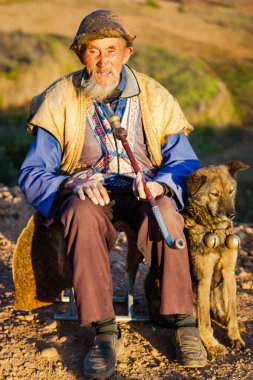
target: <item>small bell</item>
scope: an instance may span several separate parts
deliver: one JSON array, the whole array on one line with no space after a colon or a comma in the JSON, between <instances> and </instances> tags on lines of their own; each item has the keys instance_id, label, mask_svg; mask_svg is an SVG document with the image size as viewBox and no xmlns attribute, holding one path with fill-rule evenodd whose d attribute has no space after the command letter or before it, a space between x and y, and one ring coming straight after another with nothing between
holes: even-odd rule
<instances>
[{"instance_id":1,"label":"small bell","mask_svg":"<svg viewBox=\"0 0 253 380\"><path fill-rule=\"evenodd\" d=\"M227 248L232 249L238 249L240 246L240 238L239 236L235 234L230 234L232 235L228 235L225 240L225 245L226 243Z\"/></svg>"},{"instance_id":2,"label":"small bell","mask_svg":"<svg viewBox=\"0 0 253 380\"><path fill-rule=\"evenodd\" d=\"M213 233L209 233L205 235L204 240L204 244L209 248L217 248L219 246L220 242L219 236L217 234Z\"/></svg>"}]
</instances>

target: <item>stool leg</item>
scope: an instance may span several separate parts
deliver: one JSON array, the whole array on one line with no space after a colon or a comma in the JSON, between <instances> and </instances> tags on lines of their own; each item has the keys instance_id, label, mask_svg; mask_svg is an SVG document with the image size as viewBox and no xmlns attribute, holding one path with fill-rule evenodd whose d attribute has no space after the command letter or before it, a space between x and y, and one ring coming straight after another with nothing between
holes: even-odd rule
<instances>
[{"instance_id":1,"label":"stool leg","mask_svg":"<svg viewBox=\"0 0 253 380\"><path fill-rule=\"evenodd\" d=\"M134 286L137 273L138 269L138 266L137 268L128 272L128 294L127 298L128 306L128 315L126 316L116 316L116 321L121 322L130 322L128 321L137 322L145 322L149 321L149 317L145 315L141 316L135 316L134 313L134 299L135 301L134 294Z\"/></svg>"},{"instance_id":2,"label":"stool leg","mask_svg":"<svg viewBox=\"0 0 253 380\"><path fill-rule=\"evenodd\" d=\"M134 313L134 302L136 299L134 296L134 286L138 269L138 266L137 268L128 272L128 293L126 298L125 296L123 302L127 302L128 306L128 315L124 316L116 316L116 321L121 322L130 322L128 321L137 322L146 322L150 320L147 315L137 316ZM54 320L61 320L78 321L78 315L76 312L75 308L74 293L73 288L68 289L69 295L68 299L69 305L68 312L64 313L54 313ZM118 298L118 302L121 302L122 302L122 296L120 300ZM117 303L117 299L115 296L114 301ZM65 297L65 302L67 297Z\"/></svg>"},{"instance_id":3,"label":"stool leg","mask_svg":"<svg viewBox=\"0 0 253 380\"><path fill-rule=\"evenodd\" d=\"M113 296L113 302L118 303L127 303L128 305L128 315L130 315L129 312L130 304L132 305L140 300L140 296L134 296L134 287L136 276L138 269L138 267L137 266L136 270L132 270L127 273L128 279L128 288L127 292L125 296Z\"/></svg>"},{"instance_id":4,"label":"stool leg","mask_svg":"<svg viewBox=\"0 0 253 380\"><path fill-rule=\"evenodd\" d=\"M128 316L133 317L134 315L134 286L136 278L136 276L138 268L136 270L132 270L128 272L128 310Z\"/></svg>"},{"instance_id":5,"label":"stool leg","mask_svg":"<svg viewBox=\"0 0 253 380\"><path fill-rule=\"evenodd\" d=\"M62 320L77 321L78 319L78 314L76 313L75 306L74 295L73 288L69 288L71 289L68 289L69 293L69 305L68 312L66 313L55 313L54 315L54 319L57 320Z\"/></svg>"}]
</instances>

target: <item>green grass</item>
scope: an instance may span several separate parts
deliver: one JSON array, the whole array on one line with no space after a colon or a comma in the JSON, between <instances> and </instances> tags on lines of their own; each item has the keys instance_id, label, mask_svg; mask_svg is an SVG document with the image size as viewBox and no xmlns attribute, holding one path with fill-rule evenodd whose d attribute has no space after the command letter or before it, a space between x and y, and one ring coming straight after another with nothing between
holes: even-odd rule
<instances>
[{"instance_id":1,"label":"green grass","mask_svg":"<svg viewBox=\"0 0 253 380\"><path fill-rule=\"evenodd\" d=\"M217 3L212 6L208 6L208 8L204 7L192 7L191 12L200 18L209 23L216 24L223 27L228 27L235 30L235 34L238 29L247 31L252 33L253 29L253 15L250 11L249 13L232 10L233 6L232 2L222 4Z\"/></svg>"},{"instance_id":2,"label":"green grass","mask_svg":"<svg viewBox=\"0 0 253 380\"><path fill-rule=\"evenodd\" d=\"M10 80L13 80L24 73L25 70L34 64L41 64L43 58L49 56L56 59L57 53L57 47L61 44L66 45L66 49L68 49L69 41L67 38L59 37L54 35L36 34L27 34L21 31L16 31L8 33L0 31L0 75L5 77Z\"/></svg>"},{"instance_id":3,"label":"green grass","mask_svg":"<svg viewBox=\"0 0 253 380\"><path fill-rule=\"evenodd\" d=\"M56 38L58 37L53 36L49 36L48 41L48 51L50 55L50 56L55 57L57 50L57 46L59 43L59 39Z\"/></svg>"},{"instance_id":4,"label":"green grass","mask_svg":"<svg viewBox=\"0 0 253 380\"><path fill-rule=\"evenodd\" d=\"M0 146L0 162L1 160L0 173L1 183L5 184L9 186L13 186L17 185L17 181L18 169L14 167L14 165L11 158L8 154L5 148L6 147Z\"/></svg>"},{"instance_id":5,"label":"green grass","mask_svg":"<svg viewBox=\"0 0 253 380\"><path fill-rule=\"evenodd\" d=\"M20 67L19 67L16 65L12 66L10 66L8 72L6 74L6 78L10 80L13 80L17 78L21 71Z\"/></svg>"},{"instance_id":6,"label":"green grass","mask_svg":"<svg viewBox=\"0 0 253 380\"><path fill-rule=\"evenodd\" d=\"M244 60L242 61L227 61L216 63L209 62L209 64L217 75L221 78L226 85L233 97L238 111L244 123L248 123L252 122L253 118L253 60Z\"/></svg>"},{"instance_id":7,"label":"green grass","mask_svg":"<svg viewBox=\"0 0 253 380\"><path fill-rule=\"evenodd\" d=\"M12 186L17 185L17 176L18 170L21 165L24 158L27 152L32 140L31 135L28 134L25 127L25 123L27 116L26 110L22 108L20 109L11 109L5 112L2 110L0 118L0 142L1 140L0 149L0 174L1 182L7 185Z\"/></svg>"},{"instance_id":8,"label":"green grass","mask_svg":"<svg viewBox=\"0 0 253 380\"><path fill-rule=\"evenodd\" d=\"M160 8L159 0L146 0L146 4L151 7L156 8Z\"/></svg>"},{"instance_id":9,"label":"green grass","mask_svg":"<svg viewBox=\"0 0 253 380\"><path fill-rule=\"evenodd\" d=\"M216 95L218 90L217 86L218 82L217 77L211 73L207 66L201 61L196 59L185 57L180 57L167 52L160 48L152 46L143 46L137 45L130 63L138 71L146 73L164 85L173 95L177 97L181 106L184 110L189 108L198 109L201 103L209 101Z\"/></svg>"},{"instance_id":10,"label":"green grass","mask_svg":"<svg viewBox=\"0 0 253 380\"><path fill-rule=\"evenodd\" d=\"M228 151L228 148L231 152L234 144L244 144L252 140L252 136L249 134L246 140L245 137L245 129L231 126L229 126L226 128L219 129L213 126L199 127L197 126L192 134L190 134L190 140L198 156L203 157L207 157L211 155L217 157L224 155L224 152ZM233 158L231 156L231 161ZM248 157L248 151L247 154Z\"/></svg>"}]
</instances>

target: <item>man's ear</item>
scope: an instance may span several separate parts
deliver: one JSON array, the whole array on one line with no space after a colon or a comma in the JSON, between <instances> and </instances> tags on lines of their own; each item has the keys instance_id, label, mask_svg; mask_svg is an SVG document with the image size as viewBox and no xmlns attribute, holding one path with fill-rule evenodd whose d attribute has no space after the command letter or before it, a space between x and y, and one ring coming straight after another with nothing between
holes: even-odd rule
<instances>
[{"instance_id":1,"label":"man's ear","mask_svg":"<svg viewBox=\"0 0 253 380\"><path fill-rule=\"evenodd\" d=\"M195 172L189 175L186 180L187 188L187 190L190 195L194 195L206 181L207 180L207 176L202 174L199 174Z\"/></svg>"},{"instance_id":2,"label":"man's ear","mask_svg":"<svg viewBox=\"0 0 253 380\"><path fill-rule=\"evenodd\" d=\"M133 53L133 47L126 47L125 50L125 56L123 62L123 64L126 64L130 58Z\"/></svg>"},{"instance_id":3,"label":"man's ear","mask_svg":"<svg viewBox=\"0 0 253 380\"><path fill-rule=\"evenodd\" d=\"M245 164L242 162L237 160L233 160L224 165L227 166L229 172L231 176L235 178L236 176L237 171L249 169L249 165Z\"/></svg>"},{"instance_id":4,"label":"man's ear","mask_svg":"<svg viewBox=\"0 0 253 380\"><path fill-rule=\"evenodd\" d=\"M84 56L85 51L86 47L86 46L87 45L83 44L80 49L79 55L78 55L80 60L83 65L85 65Z\"/></svg>"}]
</instances>

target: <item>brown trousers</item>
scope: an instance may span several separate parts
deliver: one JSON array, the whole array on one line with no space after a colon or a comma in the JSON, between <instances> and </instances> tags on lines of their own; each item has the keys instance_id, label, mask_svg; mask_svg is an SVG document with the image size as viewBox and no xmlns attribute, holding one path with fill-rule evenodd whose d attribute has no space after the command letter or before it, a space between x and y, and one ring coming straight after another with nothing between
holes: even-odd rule
<instances>
[{"instance_id":1,"label":"brown trousers","mask_svg":"<svg viewBox=\"0 0 253 380\"><path fill-rule=\"evenodd\" d=\"M152 213L151 207L148 202L140 202L131 194L117 193L119 194L111 194L111 203L107 206L94 205L87 196L83 202L75 195L68 196L61 208L61 221L64 227L64 233L69 257L72 261L74 287L80 324L84 325L99 320L115 317L112 300L113 292L109 258L109 253L117 239L117 232L113 224L118 218L127 223L138 230L138 247L156 276L161 280L161 314L167 315L172 314L192 314L192 305L193 299L188 254L188 249L178 250L169 248L163 238ZM164 195L156 199L172 239L180 237L184 238L183 225L184 227L183 217L178 213L172 200Z\"/></svg>"}]
</instances>

